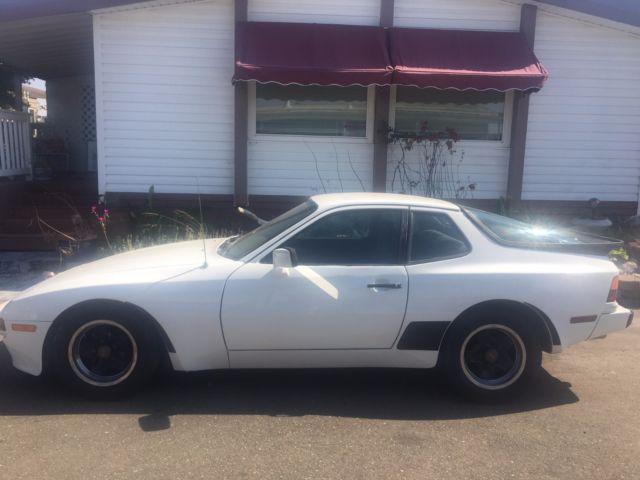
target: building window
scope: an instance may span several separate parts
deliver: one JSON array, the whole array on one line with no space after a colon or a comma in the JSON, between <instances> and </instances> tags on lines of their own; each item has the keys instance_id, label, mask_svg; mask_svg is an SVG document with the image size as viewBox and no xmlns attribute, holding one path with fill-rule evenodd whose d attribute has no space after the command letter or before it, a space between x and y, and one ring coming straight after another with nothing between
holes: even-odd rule
<instances>
[{"instance_id":1,"label":"building window","mask_svg":"<svg viewBox=\"0 0 640 480\"><path fill-rule=\"evenodd\" d=\"M423 89L412 87L398 87L396 96L395 113L395 130L404 133L418 133L426 121L430 131L443 131L447 128L454 128L463 140L502 141L507 136L505 114L509 98L504 92L488 91L466 91Z\"/></svg>"},{"instance_id":2,"label":"building window","mask_svg":"<svg viewBox=\"0 0 640 480\"><path fill-rule=\"evenodd\" d=\"M255 134L283 135L366 138L367 134L369 94L366 87L354 86L350 87L281 85L275 84L255 84Z\"/></svg>"}]
</instances>

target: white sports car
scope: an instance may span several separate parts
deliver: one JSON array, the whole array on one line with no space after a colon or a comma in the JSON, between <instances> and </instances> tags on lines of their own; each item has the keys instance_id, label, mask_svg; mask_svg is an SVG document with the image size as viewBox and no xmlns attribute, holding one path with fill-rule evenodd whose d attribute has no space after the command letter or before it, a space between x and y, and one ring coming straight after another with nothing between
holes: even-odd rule
<instances>
[{"instance_id":1,"label":"white sports car","mask_svg":"<svg viewBox=\"0 0 640 480\"><path fill-rule=\"evenodd\" d=\"M332 194L316 196L241 237L185 242L139 250L107 258L66 271L21 293L0 311L0 331L16 369L35 375L50 371L83 393L100 397L119 396L141 386L165 360L177 371L249 368L374 367L429 368L438 366L453 384L467 394L489 400L510 395L527 383L540 368L542 351L556 353L573 344L630 326L633 313L616 303L617 268L601 254L613 246L604 239L583 234L544 230L493 214L437 200L393 194Z\"/></svg>"}]
</instances>

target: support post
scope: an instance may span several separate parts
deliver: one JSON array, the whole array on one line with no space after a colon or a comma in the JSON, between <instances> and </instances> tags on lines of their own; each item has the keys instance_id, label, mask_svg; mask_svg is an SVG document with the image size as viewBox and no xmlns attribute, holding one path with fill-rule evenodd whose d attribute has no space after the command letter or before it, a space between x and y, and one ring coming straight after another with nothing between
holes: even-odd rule
<instances>
[{"instance_id":1,"label":"support post","mask_svg":"<svg viewBox=\"0 0 640 480\"><path fill-rule=\"evenodd\" d=\"M248 84L245 82L236 82L234 89L234 205L240 205L245 206L249 204L248 191L248 155L247 151L248 139ZM235 51L237 60L238 37L238 23L247 21L248 15L248 0L235 0Z\"/></svg>"},{"instance_id":2,"label":"support post","mask_svg":"<svg viewBox=\"0 0 640 480\"><path fill-rule=\"evenodd\" d=\"M387 162L388 149L387 132L389 121L390 91L390 86L375 86L375 93L374 124L374 147L373 170L373 190L377 192L386 192ZM379 22L380 26L388 28L393 26L394 12L394 0L381 0L380 11L380 18Z\"/></svg>"},{"instance_id":3,"label":"support post","mask_svg":"<svg viewBox=\"0 0 640 480\"><path fill-rule=\"evenodd\" d=\"M529 93L514 91L510 154L508 170L507 195L507 200L510 207L518 208L522 199L524 168L529 111ZM537 12L537 6L525 3L521 8L520 31L531 48L534 49Z\"/></svg>"}]
</instances>

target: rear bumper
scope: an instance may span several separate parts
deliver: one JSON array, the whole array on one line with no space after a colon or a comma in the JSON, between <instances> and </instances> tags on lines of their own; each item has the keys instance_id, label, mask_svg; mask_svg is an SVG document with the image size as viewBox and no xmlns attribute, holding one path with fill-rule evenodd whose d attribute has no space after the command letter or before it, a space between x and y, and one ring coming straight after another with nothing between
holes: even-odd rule
<instances>
[{"instance_id":1,"label":"rear bumper","mask_svg":"<svg viewBox=\"0 0 640 480\"><path fill-rule=\"evenodd\" d=\"M625 329L631 325L633 318L633 312L617 304L616 309L609 313L604 313L599 316L597 323L589 338L596 338L601 337L613 332Z\"/></svg>"}]
</instances>

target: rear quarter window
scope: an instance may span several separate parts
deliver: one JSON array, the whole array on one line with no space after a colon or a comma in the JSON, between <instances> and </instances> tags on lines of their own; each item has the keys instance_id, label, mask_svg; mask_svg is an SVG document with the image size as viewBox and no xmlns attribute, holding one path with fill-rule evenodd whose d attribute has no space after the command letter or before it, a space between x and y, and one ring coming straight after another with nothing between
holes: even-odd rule
<instances>
[{"instance_id":1,"label":"rear quarter window","mask_svg":"<svg viewBox=\"0 0 640 480\"><path fill-rule=\"evenodd\" d=\"M448 215L441 213L417 211L413 211L411 217L410 252L409 259L411 263L422 263L466 255L470 250L469 243L455 223Z\"/></svg>"}]
</instances>

